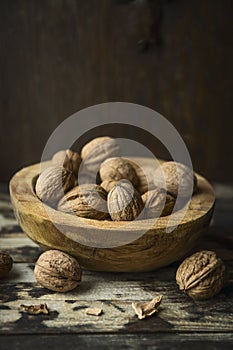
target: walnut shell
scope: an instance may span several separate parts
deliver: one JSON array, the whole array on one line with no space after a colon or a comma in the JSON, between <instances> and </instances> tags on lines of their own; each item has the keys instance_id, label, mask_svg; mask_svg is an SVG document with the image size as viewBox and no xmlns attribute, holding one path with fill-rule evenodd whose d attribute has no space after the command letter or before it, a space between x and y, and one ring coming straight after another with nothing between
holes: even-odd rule
<instances>
[{"instance_id":1,"label":"walnut shell","mask_svg":"<svg viewBox=\"0 0 233 350\"><path fill-rule=\"evenodd\" d=\"M67 169L73 172L76 177L77 177L80 165L82 160L79 154L69 149L65 150L62 150L54 154L53 158L52 156L52 161L53 165L57 165L62 166Z\"/></svg>"},{"instance_id":2,"label":"walnut shell","mask_svg":"<svg viewBox=\"0 0 233 350\"><path fill-rule=\"evenodd\" d=\"M44 287L50 290L60 292L66 292L71 290L75 288L80 284L81 280L82 272L77 260L66 253L56 250L48 250L40 255L37 261L35 266L34 273L36 280Z\"/></svg>"},{"instance_id":3,"label":"walnut shell","mask_svg":"<svg viewBox=\"0 0 233 350\"><path fill-rule=\"evenodd\" d=\"M101 186L94 184L83 184L85 185L76 186L63 197L58 204L58 210L72 214L82 217L93 219L103 220L109 218L107 207L107 193Z\"/></svg>"},{"instance_id":4,"label":"walnut shell","mask_svg":"<svg viewBox=\"0 0 233 350\"><path fill-rule=\"evenodd\" d=\"M197 179L195 175L192 170L185 165L177 162L170 161L165 163L161 164L161 169L164 175L165 181L165 188L172 196L177 197L179 188L179 194L182 198L186 198L190 193L190 188L193 188L193 192L195 191L197 183ZM164 183L162 178L160 175L154 178L154 182L157 187L164 187ZM180 178L180 185L179 182L179 176Z\"/></svg>"},{"instance_id":5,"label":"walnut shell","mask_svg":"<svg viewBox=\"0 0 233 350\"><path fill-rule=\"evenodd\" d=\"M108 158L112 157L117 156L120 154L120 147L116 139L109 137L105 136L103 137L99 137L94 139L88 143L82 148L81 152L81 156L84 162L84 164L88 171L89 171L95 174L97 173L102 162Z\"/></svg>"},{"instance_id":6,"label":"walnut shell","mask_svg":"<svg viewBox=\"0 0 233 350\"><path fill-rule=\"evenodd\" d=\"M10 271L12 269L13 261L11 257L7 252L0 250L0 278L5 277Z\"/></svg>"},{"instance_id":7,"label":"walnut shell","mask_svg":"<svg viewBox=\"0 0 233 350\"><path fill-rule=\"evenodd\" d=\"M113 221L131 221L135 219L141 212L143 208L143 203L140 195L128 180L121 180L114 186L108 194L108 209L111 217Z\"/></svg>"},{"instance_id":8,"label":"walnut shell","mask_svg":"<svg viewBox=\"0 0 233 350\"><path fill-rule=\"evenodd\" d=\"M101 164L99 172L100 172L100 176L102 180L118 181L123 179L127 179L128 180L135 186L137 185L139 181L135 170L131 163L126 159L119 157L113 157L106 160Z\"/></svg>"},{"instance_id":9,"label":"walnut shell","mask_svg":"<svg viewBox=\"0 0 233 350\"><path fill-rule=\"evenodd\" d=\"M221 259L217 257L215 252L211 251L207 251L203 250L194 254L183 261L177 270L176 275L176 281L179 286L180 290L184 291L192 298L196 300L202 300L210 298L217 294L223 286L225 281L225 267Z\"/></svg>"},{"instance_id":10,"label":"walnut shell","mask_svg":"<svg viewBox=\"0 0 233 350\"><path fill-rule=\"evenodd\" d=\"M136 186L135 187L136 189L141 195L147 192L149 187L150 191L151 190L157 187L155 185L154 182L154 175L151 170L151 167L148 168L144 167L144 170L137 164L133 161L132 160L128 160L133 167L136 173L138 180L138 182Z\"/></svg>"},{"instance_id":11,"label":"walnut shell","mask_svg":"<svg viewBox=\"0 0 233 350\"><path fill-rule=\"evenodd\" d=\"M101 187L105 189L106 192L108 192L116 185L118 181L111 180L105 179L107 180L102 181L100 185Z\"/></svg>"},{"instance_id":12,"label":"walnut shell","mask_svg":"<svg viewBox=\"0 0 233 350\"><path fill-rule=\"evenodd\" d=\"M170 215L174 207L175 203L175 198L169 194L166 193L166 190L158 188L155 189L147 192L142 195L142 200L144 204L144 217L147 218L155 218L161 216L165 216Z\"/></svg>"},{"instance_id":13,"label":"walnut shell","mask_svg":"<svg viewBox=\"0 0 233 350\"><path fill-rule=\"evenodd\" d=\"M39 176L36 183L35 191L40 200L48 204L48 205L55 206L61 197L69 190L74 186L75 182L75 178L74 174L70 171L60 166L50 166L43 171Z\"/></svg>"},{"instance_id":14,"label":"walnut shell","mask_svg":"<svg viewBox=\"0 0 233 350\"><path fill-rule=\"evenodd\" d=\"M76 180L75 185L77 186L87 184L95 184L96 182L96 177L89 173L84 173L80 174Z\"/></svg>"}]
</instances>

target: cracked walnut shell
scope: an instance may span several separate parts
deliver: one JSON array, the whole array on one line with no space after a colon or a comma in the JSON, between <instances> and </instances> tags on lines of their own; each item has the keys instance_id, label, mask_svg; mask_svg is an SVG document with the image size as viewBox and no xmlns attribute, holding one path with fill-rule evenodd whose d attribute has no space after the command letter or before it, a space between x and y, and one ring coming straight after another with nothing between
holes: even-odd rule
<instances>
[{"instance_id":1,"label":"cracked walnut shell","mask_svg":"<svg viewBox=\"0 0 233 350\"><path fill-rule=\"evenodd\" d=\"M151 301L143 303L144 302L134 302L133 301L132 306L135 311L135 312L139 319L143 319L152 315L157 312L158 312L158 307L160 306L162 299L162 295L159 295L151 300Z\"/></svg>"},{"instance_id":2,"label":"cracked walnut shell","mask_svg":"<svg viewBox=\"0 0 233 350\"><path fill-rule=\"evenodd\" d=\"M184 291L192 298L196 300L202 300L210 298L217 294L223 286L225 281L225 267L221 259L217 257L215 252L203 250L194 254L183 261L177 270L176 275L176 281L179 286L180 290Z\"/></svg>"},{"instance_id":3,"label":"cracked walnut shell","mask_svg":"<svg viewBox=\"0 0 233 350\"><path fill-rule=\"evenodd\" d=\"M80 284L81 280L82 272L77 260L66 253L56 250L48 250L40 255L37 261L35 266L34 273L36 280L44 287L50 290L60 292L66 292L71 290L75 288Z\"/></svg>"}]
</instances>

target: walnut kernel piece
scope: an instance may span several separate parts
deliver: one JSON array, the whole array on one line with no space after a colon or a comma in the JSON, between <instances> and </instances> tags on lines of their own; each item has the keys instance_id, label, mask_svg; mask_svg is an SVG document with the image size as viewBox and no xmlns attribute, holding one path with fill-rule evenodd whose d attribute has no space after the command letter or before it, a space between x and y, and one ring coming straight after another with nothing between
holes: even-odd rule
<instances>
[{"instance_id":1,"label":"walnut kernel piece","mask_svg":"<svg viewBox=\"0 0 233 350\"><path fill-rule=\"evenodd\" d=\"M129 181L135 186L138 184L139 180L135 170L131 163L126 159L119 157L114 157L107 159L101 164L99 172L100 172L100 176L102 180L117 181L124 179L130 180Z\"/></svg>"},{"instance_id":2,"label":"walnut kernel piece","mask_svg":"<svg viewBox=\"0 0 233 350\"><path fill-rule=\"evenodd\" d=\"M74 174L70 171L60 166L51 166L42 171L37 180L35 190L37 195L41 201L49 205L55 206L61 197L74 186L75 182L75 178Z\"/></svg>"},{"instance_id":3,"label":"walnut kernel piece","mask_svg":"<svg viewBox=\"0 0 233 350\"><path fill-rule=\"evenodd\" d=\"M0 278L4 277L9 273L12 268L13 262L13 260L10 255L6 252L2 250L0 250Z\"/></svg>"},{"instance_id":4,"label":"walnut kernel piece","mask_svg":"<svg viewBox=\"0 0 233 350\"><path fill-rule=\"evenodd\" d=\"M195 191L197 183L197 179L195 175L192 170L185 165L177 162L169 161L170 162L165 162L161 164L161 172L155 179L154 177L154 182L156 186L161 188L165 186L168 193L175 197L177 197L179 189L179 197L186 198L190 194ZM190 192L190 189L194 189ZM164 175L164 180L163 178Z\"/></svg>"},{"instance_id":5,"label":"walnut kernel piece","mask_svg":"<svg viewBox=\"0 0 233 350\"><path fill-rule=\"evenodd\" d=\"M175 203L175 198L169 194L166 193L166 190L158 188L155 189L147 192L142 195L142 199L144 204L144 217L147 218L155 218L161 216L165 216L170 215L174 207Z\"/></svg>"},{"instance_id":6,"label":"walnut kernel piece","mask_svg":"<svg viewBox=\"0 0 233 350\"><path fill-rule=\"evenodd\" d=\"M38 305L29 305L29 306L22 304L20 305L20 309L23 311L28 312L26 313L35 315L42 314L49 314L48 308L46 303Z\"/></svg>"},{"instance_id":7,"label":"walnut kernel piece","mask_svg":"<svg viewBox=\"0 0 233 350\"><path fill-rule=\"evenodd\" d=\"M77 177L80 165L82 160L80 155L76 152L73 151L69 149L65 150L63 150L56 152L52 158L52 163L55 165L63 166L65 168L69 170L74 173L75 176Z\"/></svg>"},{"instance_id":8,"label":"walnut kernel piece","mask_svg":"<svg viewBox=\"0 0 233 350\"><path fill-rule=\"evenodd\" d=\"M141 212L143 208L143 203L140 195L128 180L120 180L112 189L108 194L108 209L111 217L113 221L131 221L137 218L137 217Z\"/></svg>"},{"instance_id":9,"label":"walnut kernel piece","mask_svg":"<svg viewBox=\"0 0 233 350\"><path fill-rule=\"evenodd\" d=\"M98 316L102 315L103 313L103 309L99 308L87 308L85 312L87 315Z\"/></svg>"},{"instance_id":10,"label":"walnut kernel piece","mask_svg":"<svg viewBox=\"0 0 233 350\"><path fill-rule=\"evenodd\" d=\"M101 186L93 184L83 184L85 185L76 186L63 197L58 204L58 210L82 217L87 218L93 219L104 220L109 217L107 207L107 193Z\"/></svg>"},{"instance_id":11,"label":"walnut kernel piece","mask_svg":"<svg viewBox=\"0 0 233 350\"><path fill-rule=\"evenodd\" d=\"M75 288L80 284L81 280L82 272L77 260L66 253L56 250L49 250L41 254L35 265L34 274L37 281L44 287L50 290L60 292L66 292L71 290Z\"/></svg>"},{"instance_id":12,"label":"walnut kernel piece","mask_svg":"<svg viewBox=\"0 0 233 350\"><path fill-rule=\"evenodd\" d=\"M183 261L177 270L176 275L176 281L179 286L179 289L185 292L192 298L196 300L202 300L210 298L219 293L225 282L225 267L221 259L217 257L215 252L203 250L194 254Z\"/></svg>"},{"instance_id":13,"label":"walnut kernel piece","mask_svg":"<svg viewBox=\"0 0 233 350\"><path fill-rule=\"evenodd\" d=\"M152 315L156 312L158 312L158 307L160 306L162 299L162 295L159 295L151 300L151 301L145 303L139 302L134 302L133 301L132 306L139 319L143 319Z\"/></svg>"},{"instance_id":14,"label":"walnut kernel piece","mask_svg":"<svg viewBox=\"0 0 233 350\"><path fill-rule=\"evenodd\" d=\"M95 174L97 173L102 162L111 157L118 156L120 152L120 148L119 144L116 139L106 136L102 137L99 137L94 139L89 142L82 148L81 152L81 156L84 162L84 164L87 170Z\"/></svg>"}]
</instances>

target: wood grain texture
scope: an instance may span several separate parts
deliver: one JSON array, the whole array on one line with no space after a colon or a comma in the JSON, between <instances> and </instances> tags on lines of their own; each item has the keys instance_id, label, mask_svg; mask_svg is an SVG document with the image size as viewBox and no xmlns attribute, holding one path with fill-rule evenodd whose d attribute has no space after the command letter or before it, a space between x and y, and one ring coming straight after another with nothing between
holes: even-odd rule
<instances>
[{"instance_id":1,"label":"wood grain texture","mask_svg":"<svg viewBox=\"0 0 233 350\"><path fill-rule=\"evenodd\" d=\"M175 273L179 263L175 263L167 267L149 273L116 273L83 271L83 281L78 288L68 293L57 293L47 290L36 283L33 273L34 265L38 252L34 250L35 244L22 233L13 230L15 222L12 220L12 233L5 231L5 221L0 232L0 246L9 251L14 259L14 267L8 276L0 280L0 350L6 350L10 349L27 350L33 348L40 350L46 347L53 349L75 348L82 349L139 349L144 348L168 350L173 349L183 350L203 348L209 350L222 348L227 350L232 348L233 336L233 306L232 302L233 292L232 226L228 220L232 215L231 207L232 201L229 196L231 192L231 187L216 185L217 203L212 225L194 249L214 249L224 261L229 271L229 283L219 294L212 299L200 302L196 302L180 292L175 282ZM147 319L140 321L136 316L131 306L131 301L147 301L160 293L164 296L159 313ZM47 302L50 311L49 315L28 315L19 310L21 304L29 305ZM9 195L0 193L0 208L2 217L12 216L12 208L9 202ZM104 312L102 316L88 316L84 313L87 307L102 307ZM223 221L219 215L225 213L225 228L219 226Z\"/></svg>"},{"instance_id":2,"label":"wood grain texture","mask_svg":"<svg viewBox=\"0 0 233 350\"><path fill-rule=\"evenodd\" d=\"M4 291L1 295L1 299L4 303L1 312L1 333L9 332L14 333L28 333L28 328L31 322L33 334L39 333L43 330L50 334L62 332L77 333L87 332L92 333L105 333L118 332L122 333L165 332L189 331L210 332L218 329L218 332L233 332L232 285L223 289L219 295L212 299L204 302L195 302L179 291L175 283L174 267L164 269L159 272L139 274L119 274L85 272L82 284L73 291L66 293L54 293L43 288L35 282L31 265L19 264L13 272L13 279L9 278L4 282ZM161 293L164 297L158 314L142 323L138 320L131 305L132 301L146 301ZM21 312L19 308L20 304L39 304L46 303L50 311L49 315L31 316ZM103 309L103 315L99 317L93 317L85 314L85 309L89 307L98 307ZM17 282L17 275L21 277L21 282ZM228 283L233 283L232 276ZM233 264L228 264L231 269Z\"/></svg>"},{"instance_id":3,"label":"wood grain texture","mask_svg":"<svg viewBox=\"0 0 233 350\"><path fill-rule=\"evenodd\" d=\"M83 108L94 104L111 101L124 101L142 104L157 110L171 121L183 137L190 151L195 169L206 177L215 180L232 180L233 172L228 152L231 148L232 120L231 116L232 86L231 74L232 68L232 52L231 41L233 4L231 0L189 0L160 1L162 8L162 15L160 31L161 45L155 45L147 52L138 52L137 42L145 36L151 23L152 14L144 7L122 1L101 0L97 1L85 0L11 1L4 0L0 5L0 43L1 47L0 64L0 127L1 132L0 147L4 151L7 144L7 151L0 152L0 162L3 166L1 170L0 181L8 180L17 169L39 161L45 144L55 127L71 114ZM164 158L169 155L160 144L140 131L135 132L129 131L127 136L133 136L155 150L158 156ZM107 131L114 134L114 128L108 127ZM90 136L95 137L98 131L93 131ZM157 8L154 17L160 16ZM118 135L126 132L121 128Z\"/></svg>"},{"instance_id":4,"label":"wood grain texture","mask_svg":"<svg viewBox=\"0 0 233 350\"><path fill-rule=\"evenodd\" d=\"M149 271L169 264L180 258L193 247L197 239L208 226L213 212L215 197L211 185L202 177L197 174L197 189L190 202L187 210L184 214L179 210L166 217L160 217L155 223L153 219L137 220L126 225L122 222L102 221L82 218L55 210L45 205L39 200L34 191L34 184L40 170L41 165L37 164L23 169L14 176L10 183L11 198L15 213L19 223L28 236L42 247L46 249L60 249L77 257L80 264L86 268L99 271ZM139 159L141 166L153 164L153 159L147 158ZM48 165L42 163L42 168ZM137 162L137 158L133 159Z\"/></svg>"},{"instance_id":5,"label":"wood grain texture","mask_svg":"<svg viewBox=\"0 0 233 350\"><path fill-rule=\"evenodd\" d=\"M1 339L0 350L9 350L10 347L15 347L19 350L31 350L32 344L35 350L44 350L45 346L51 349L58 349L65 345L67 349L72 349L78 346L79 349L84 349L107 350L111 349L134 350L140 350L144 347L153 350L161 349L162 350L169 350L173 349L182 350L187 350L187 346L191 350L195 350L199 348L203 348L206 350L210 350L222 348L225 350L231 350L233 338L231 334L221 333L213 333L205 334L201 333L163 334L156 333L156 336L152 334L95 334L89 335L83 334L63 334L61 342L61 336L57 335L19 335L3 336Z\"/></svg>"}]
</instances>

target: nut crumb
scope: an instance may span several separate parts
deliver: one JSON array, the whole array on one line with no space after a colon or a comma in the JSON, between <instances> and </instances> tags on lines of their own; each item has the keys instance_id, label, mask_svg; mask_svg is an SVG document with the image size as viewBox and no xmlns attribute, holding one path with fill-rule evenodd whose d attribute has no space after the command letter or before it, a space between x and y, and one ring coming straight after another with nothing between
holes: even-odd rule
<instances>
[{"instance_id":1,"label":"nut crumb","mask_svg":"<svg viewBox=\"0 0 233 350\"><path fill-rule=\"evenodd\" d=\"M86 310L86 314L88 315L99 316L103 314L103 309L99 308L87 308Z\"/></svg>"},{"instance_id":2,"label":"nut crumb","mask_svg":"<svg viewBox=\"0 0 233 350\"><path fill-rule=\"evenodd\" d=\"M29 314L37 315L40 314L47 314L49 313L46 302L45 304L35 305L27 305L29 306L22 304L20 306L21 310L27 312Z\"/></svg>"},{"instance_id":3,"label":"nut crumb","mask_svg":"<svg viewBox=\"0 0 233 350\"><path fill-rule=\"evenodd\" d=\"M151 300L151 301L143 303L141 302L134 302L133 301L132 306L135 311L135 312L139 319L143 319L152 315L156 312L158 312L158 308L161 303L162 299L162 295L159 295Z\"/></svg>"}]
</instances>

